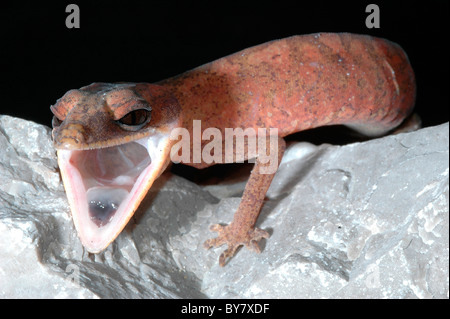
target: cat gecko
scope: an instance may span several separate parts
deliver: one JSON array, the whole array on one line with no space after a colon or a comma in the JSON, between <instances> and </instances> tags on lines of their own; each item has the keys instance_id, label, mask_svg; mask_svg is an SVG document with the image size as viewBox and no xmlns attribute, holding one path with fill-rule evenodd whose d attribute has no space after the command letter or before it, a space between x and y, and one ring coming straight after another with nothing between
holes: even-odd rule
<instances>
[{"instance_id":1,"label":"cat gecko","mask_svg":"<svg viewBox=\"0 0 450 319\"><path fill-rule=\"evenodd\" d=\"M178 141L170 137L174 129L183 128L192 135L194 121L201 121L202 128L215 128L225 135L225 128L253 129L258 135L258 128L277 128L277 134L268 136L266 145L250 155L247 144L234 149L235 155L222 162L239 161L254 158L254 166L231 224L210 226L219 236L205 241L205 248L216 247L226 244L228 248L219 256L219 264L223 267L241 245L260 253L258 242L270 236L266 231L255 227L265 196L276 170L268 173L262 169L270 164L261 160L261 151L274 150L276 163L280 163L285 147L284 137L293 133L321 126L342 124L369 136L381 136L395 128L410 115L415 101L415 77L407 56L400 46L389 41L364 35L318 33L309 35L291 37L255 46L154 84L142 83L96 83L68 92L51 107L54 145L57 151L58 163L74 221L81 242L89 252L98 253L105 249L122 231L154 182L171 161L171 149ZM191 153L180 162L200 169L216 164L201 158L195 162L193 157L195 142L190 138ZM210 141L203 140L196 144L203 149Z\"/></svg>"}]
</instances>

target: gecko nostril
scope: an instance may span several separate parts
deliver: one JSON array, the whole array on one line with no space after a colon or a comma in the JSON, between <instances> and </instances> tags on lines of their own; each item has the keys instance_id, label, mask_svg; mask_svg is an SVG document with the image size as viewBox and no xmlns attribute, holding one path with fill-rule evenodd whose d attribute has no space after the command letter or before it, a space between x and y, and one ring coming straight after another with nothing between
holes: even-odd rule
<instances>
[{"instance_id":1,"label":"gecko nostril","mask_svg":"<svg viewBox=\"0 0 450 319\"><path fill-rule=\"evenodd\" d=\"M82 125L78 124L69 124L58 132L55 136L56 146L57 148L66 149L71 149L78 148L86 144L86 133Z\"/></svg>"},{"instance_id":2,"label":"gecko nostril","mask_svg":"<svg viewBox=\"0 0 450 319\"><path fill-rule=\"evenodd\" d=\"M84 130L77 130L74 135L73 138L75 142L79 145L84 144L85 142L85 137Z\"/></svg>"}]
</instances>

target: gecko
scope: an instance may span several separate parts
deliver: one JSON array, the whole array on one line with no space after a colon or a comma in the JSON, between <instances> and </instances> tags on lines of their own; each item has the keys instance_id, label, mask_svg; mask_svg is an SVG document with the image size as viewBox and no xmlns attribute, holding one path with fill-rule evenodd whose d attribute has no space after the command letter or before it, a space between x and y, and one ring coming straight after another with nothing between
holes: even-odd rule
<instances>
[{"instance_id":1,"label":"gecko","mask_svg":"<svg viewBox=\"0 0 450 319\"><path fill-rule=\"evenodd\" d=\"M260 148L252 156L248 151L247 138L244 147L233 148L235 153L230 162L254 158L254 164L240 202L229 225L212 225L210 229L218 235L204 242L204 248L227 246L219 258L219 265L224 266L241 245L260 253L259 241L270 236L267 231L255 227L266 193L276 172L264 173L262 169L270 164L261 160L262 151L273 150L277 165L281 160L285 147L284 137L297 132L327 125L345 125L368 136L380 136L388 133L397 127L412 113L416 92L415 77L407 55L399 45L384 39L348 33L318 33L290 37L261 44L211 62L181 74L156 83L96 83L69 91L52 106L52 134L60 171L77 232L83 246L91 253L100 253L120 234L155 181L171 162L171 150L177 142L171 135L176 128L183 128L192 135L195 121L201 121L202 128L214 128L223 134L226 128L252 128L256 133L258 128L277 128L276 134L270 135L265 146ZM200 169L216 164L202 159L195 161L191 152L180 163ZM196 146L205 149L208 140L201 140ZM188 145L193 151L195 141L191 139Z\"/></svg>"}]
</instances>

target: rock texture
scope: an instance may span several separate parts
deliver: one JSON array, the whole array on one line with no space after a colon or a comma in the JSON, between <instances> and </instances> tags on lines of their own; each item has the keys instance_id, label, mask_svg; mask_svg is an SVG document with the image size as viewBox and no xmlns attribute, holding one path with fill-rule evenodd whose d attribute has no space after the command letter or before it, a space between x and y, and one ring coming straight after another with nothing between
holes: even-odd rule
<instances>
[{"instance_id":1,"label":"rock texture","mask_svg":"<svg viewBox=\"0 0 450 319\"><path fill-rule=\"evenodd\" d=\"M164 173L151 190L134 218L114 243L104 252L98 255L87 254L78 241L58 171L49 128L8 116L0 116L0 297L113 298L392 298L449 298L449 124L344 146L294 144L289 148L267 195L258 226L269 231L272 237L262 243L263 252L257 255L243 248L223 269L218 266L218 256L224 248L206 251L202 247L203 241L215 235L208 231L209 224L230 222L246 180L226 180L215 185L200 186L170 173Z\"/></svg>"}]
</instances>

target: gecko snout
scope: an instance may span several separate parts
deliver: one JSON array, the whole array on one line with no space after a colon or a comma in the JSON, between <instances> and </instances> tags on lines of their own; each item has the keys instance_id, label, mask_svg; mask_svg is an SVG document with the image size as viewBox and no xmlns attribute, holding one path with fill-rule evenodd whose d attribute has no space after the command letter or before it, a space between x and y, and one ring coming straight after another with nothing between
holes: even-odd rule
<instances>
[{"instance_id":1,"label":"gecko snout","mask_svg":"<svg viewBox=\"0 0 450 319\"><path fill-rule=\"evenodd\" d=\"M53 134L55 146L58 149L75 149L82 148L86 143L86 133L84 127L80 124L73 123L63 127L61 127L55 131L55 129Z\"/></svg>"}]
</instances>

